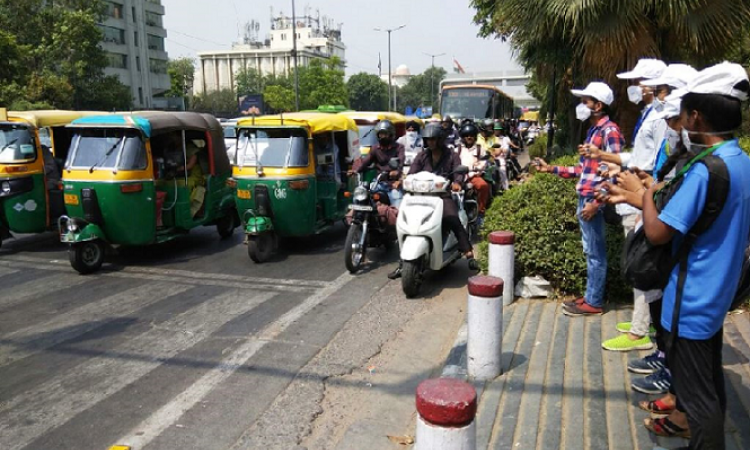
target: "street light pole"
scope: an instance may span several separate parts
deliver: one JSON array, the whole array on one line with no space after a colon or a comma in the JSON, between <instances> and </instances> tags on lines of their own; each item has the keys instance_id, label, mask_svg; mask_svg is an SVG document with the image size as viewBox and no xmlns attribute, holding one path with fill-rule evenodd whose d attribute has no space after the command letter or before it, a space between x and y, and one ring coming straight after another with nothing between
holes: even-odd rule
<instances>
[{"instance_id":1,"label":"street light pole","mask_svg":"<svg viewBox=\"0 0 750 450\"><path fill-rule=\"evenodd\" d=\"M391 32L399 30L405 27L407 25L403 24L396 28L390 29L386 29L374 28L374 31L384 31L388 33L388 97L388 107L390 111L396 108L392 103L392 80L391 57Z\"/></svg>"},{"instance_id":2,"label":"street light pole","mask_svg":"<svg viewBox=\"0 0 750 450\"><path fill-rule=\"evenodd\" d=\"M295 7L295 0L292 0L292 13L293 45L294 72L295 82L295 110L299 111L300 107L299 102L299 83L298 68L297 45L296 20Z\"/></svg>"},{"instance_id":3,"label":"street light pole","mask_svg":"<svg viewBox=\"0 0 750 450\"><path fill-rule=\"evenodd\" d=\"M434 66L435 68L434 63L436 57L444 56L445 54L446 53L436 54L431 54L422 52L426 55L430 56L432 61L431 64L431 91L430 104L434 111Z\"/></svg>"}]
</instances>

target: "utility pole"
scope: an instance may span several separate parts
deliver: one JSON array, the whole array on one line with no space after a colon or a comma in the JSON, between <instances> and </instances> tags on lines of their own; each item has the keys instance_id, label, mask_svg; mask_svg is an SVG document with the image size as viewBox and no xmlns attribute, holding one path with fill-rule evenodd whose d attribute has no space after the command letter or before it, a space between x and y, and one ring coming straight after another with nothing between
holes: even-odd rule
<instances>
[{"instance_id":1,"label":"utility pole","mask_svg":"<svg viewBox=\"0 0 750 450\"><path fill-rule=\"evenodd\" d=\"M434 69L435 67L434 62L436 57L444 56L445 54L446 53L436 54L432 54L422 52L424 54L431 57L432 62L431 63L431 91L430 104L434 112L434 106L435 108L434 101L435 97L434 96Z\"/></svg>"},{"instance_id":2,"label":"utility pole","mask_svg":"<svg viewBox=\"0 0 750 450\"><path fill-rule=\"evenodd\" d=\"M392 29L388 29L374 28L374 31L384 31L388 33L388 88L388 100L389 110L395 109L395 107L392 103L392 92L393 88L392 83L391 53L391 34L393 31L397 31L405 27L407 25L404 24Z\"/></svg>"},{"instance_id":3,"label":"utility pole","mask_svg":"<svg viewBox=\"0 0 750 450\"><path fill-rule=\"evenodd\" d=\"M298 111L300 110L299 94L299 82L298 67L297 44L296 22L295 5L295 0L292 0L292 20L293 42L294 75L295 79L295 110Z\"/></svg>"}]
</instances>

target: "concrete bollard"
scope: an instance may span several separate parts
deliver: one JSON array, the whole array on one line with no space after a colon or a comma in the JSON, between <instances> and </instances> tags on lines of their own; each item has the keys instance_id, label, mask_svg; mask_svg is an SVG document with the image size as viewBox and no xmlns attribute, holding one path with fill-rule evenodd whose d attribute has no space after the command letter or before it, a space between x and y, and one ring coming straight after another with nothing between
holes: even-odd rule
<instances>
[{"instance_id":1,"label":"concrete bollard","mask_svg":"<svg viewBox=\"0 0 750 450\"><path fill-rule=\"evenodd\" d=\"M452 378L439 378L422 381L419 385L416 392L416 407L418 412L415 450L476 450L476 436L475 419L477 408L477 392L471 384Z\"/></svg>"},{"instance_id":2,"label":"concrete bollard","mask_svg":"<svg viewBox=\"0 0 750 450\"><path fill-rule=\"evenodd\" d=\"M488 254L489 262L489 266L488 275L500 278L505 281L505 285L503 293L503 305L506 306L510 304L514 301L514 269L515 255L514 251L515 233L506 231L497 231L489 234L489 250Z\"/></svg>"},{"instance_id":3,"label":"concrete bollard","mask_svg":"<svg viewBox=\"0 0 750 450\"><path fill-rule=\"evenodd\" d=\"M469 279L468 284L468 309L467 316L468 328L467 353L468 375L474 379L483 380L490 380L502 374L502 296L504 283L500 278L488 276L476 276Z\"/></svg>"}]
</instances>

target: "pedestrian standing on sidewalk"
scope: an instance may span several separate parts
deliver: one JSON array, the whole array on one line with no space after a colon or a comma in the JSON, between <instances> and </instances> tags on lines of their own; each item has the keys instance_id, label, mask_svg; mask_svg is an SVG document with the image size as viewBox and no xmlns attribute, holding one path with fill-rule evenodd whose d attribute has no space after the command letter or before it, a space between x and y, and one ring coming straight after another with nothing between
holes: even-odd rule
<instances>
[{"instance_id":1,"label":"pedestrian standing on sidewalk","mask_svg":"<svg viewBox=\"0 0 750 450\"><path fill-rule=\"evenodd\" d=\"M733 135L742 123L741 101L747 100L750 84L745 69L738 64L723 63L700 72L687 88L681 104L682 135L693 153L699 153L695 160L709 153L722 160L729 174L729 191L724 205L711 227L694 239L688 253L687 264L677 264L672 271L664 293L661 323L667 333L667 342L672 342L667 354L677 398L677 409L685 413L686 419L677 412L660 419L646 419L645 426L655 434L690 436L690 449L724 449L726 400L722 362L723 323L736 291L750 232L750 158L744 154ZM661 211L657 210L653 197L661 185L655 184L643 195L643 226L647 239L654 245L672 244L676 250L703 214L709 185L709 172L704 164L688 164L677 188Z\"/></svg>"},{"instance_id":2,"label":"pedestrian standing on sidewalk","mask_svg":"<svg viewBox=\"0 0 750 450\"><path fill-rule=\"evenodd\" d=\"M538 171L555 174L564 178L580 178L576 187L579 199L577 214L581 228L583 248L587 263L587 284L585 296L564 304L563 313L573 316L598 315L603 312L607 265L605 226L602 209L603 204L595 198L596 189L603 180L598 173L599 163L596 159L581 157L578 165L571 167L548 166L542 159L536 159ZM613 92L607 84L600 82L592 82L584 90L572 90L572 94L582 99L576 110L577 118L584 122L588 121L590 125L585 142L579 149L595 148L610 153L619 154L625 144L619 126L609 118L610 108L614 100Z\"/></svg>"}]
</instances>

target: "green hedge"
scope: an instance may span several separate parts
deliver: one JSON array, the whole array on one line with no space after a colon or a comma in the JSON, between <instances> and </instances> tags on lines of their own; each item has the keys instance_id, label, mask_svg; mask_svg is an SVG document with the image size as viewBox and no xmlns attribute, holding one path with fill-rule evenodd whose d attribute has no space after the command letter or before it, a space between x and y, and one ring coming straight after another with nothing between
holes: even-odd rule
<instances>
[{"instance_id":1,"label":"green hedge","mask_svg":"<svg viewBox=\"0 0 750 450\"><path fill-rule=\"evenodd\" d=\"M537 174L524 183L514 187L495 200L485 216L484 234L499 230L513 231L516 235L515 283L523 276L539 275L548 280L560 294L582 295L585 291L586 279L586 264L582 247L580 230L576 212L578 199L575 189L575 180L566 180L550 174ZM620 275L620 259L624 236L622 227L607 225L608 260L607 299L616 301L632 299L632 292L625 284ZM567 156L554 161L554 165L575 165L578 161L578 156ZM487 248L486 239L482 239L481 249L483 269L487 268Z\"/></svg>"}]
</instances>

